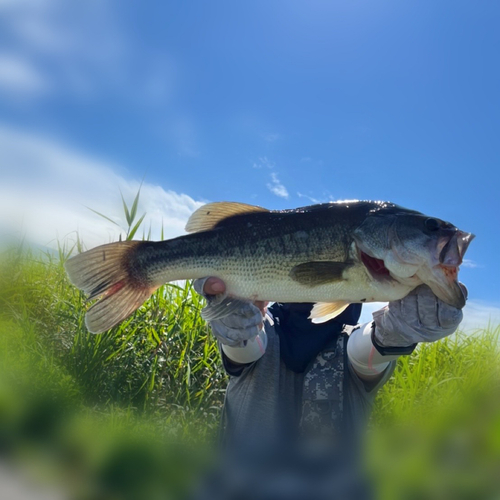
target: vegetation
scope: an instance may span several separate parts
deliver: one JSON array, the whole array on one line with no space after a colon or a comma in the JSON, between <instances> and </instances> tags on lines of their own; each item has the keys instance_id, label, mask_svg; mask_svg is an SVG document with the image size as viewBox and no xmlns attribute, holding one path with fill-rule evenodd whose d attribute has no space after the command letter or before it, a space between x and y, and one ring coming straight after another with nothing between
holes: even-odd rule
<instances>
[{"instance_id":1,"label":"vegetation","mask_svg":"<svg viewBox=\"0 0 500 500\"><path fill-rule=\"evenodd\" d=\"M167 285L160 290L126 322L103 335L92 335L84 327L85 298L67 280L63 265L71 250L60 247L58 252L42 252L19 247L5 251L0 261L0 458L17 461L44 480L57 482L79 500L177 498L186 488L205 459L202 444L215 437L226 383L215 341L200 316L201 300L188 283ZM401 358L394 377L379 394L368 442L369 461L383 499L459 499L498 498L500 494L500 386L498 372L500 327L490 327L470 335L460 333L436 343L423 345L412 356ZM133 237L140 225L135 220L138 206L136 201L126 212L128 227L124 237Z\"/></svg>"}]
</instances>

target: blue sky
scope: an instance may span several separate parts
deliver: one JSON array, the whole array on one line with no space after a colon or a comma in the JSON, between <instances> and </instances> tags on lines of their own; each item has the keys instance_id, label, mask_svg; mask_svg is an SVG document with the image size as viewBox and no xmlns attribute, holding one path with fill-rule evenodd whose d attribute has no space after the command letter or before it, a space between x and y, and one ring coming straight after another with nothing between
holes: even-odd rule
<instances>
[{"instance_id":1,"label":"blue sky","mask_svg":"<svg viewBox=\"0 0 500 500\"><path fill-rule=\"evenodd\" d=\"M0 0L0 185L0 204L5 226L18 219L42 245L78 229L91 246L114 238L114 228L92 215L83 205L99 209L121 223L119 187L130 200L145 174L142 207L156 234L163 218L170 236L179 235L189 214L204 201L235 200L275 208L289 208L315 202L349 198L389 200L447 220L476 235L460 274L476 307L495 312L499 309L500 183L500 68L498 61L500 4L496 2L298 1L149 2L107 1L66 2L62 0Z\"/></svg>"}]
</instances>

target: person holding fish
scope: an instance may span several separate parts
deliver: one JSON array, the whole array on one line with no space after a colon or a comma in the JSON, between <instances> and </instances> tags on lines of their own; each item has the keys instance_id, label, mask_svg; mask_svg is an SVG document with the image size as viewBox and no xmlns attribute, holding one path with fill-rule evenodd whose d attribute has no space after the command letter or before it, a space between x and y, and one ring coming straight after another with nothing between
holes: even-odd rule
<instances>
[{"instance_id":1,"label":"person holding fish","mask_svg":"<svg viewBox=\"0 0 500 500\"><path fill-rule=\"evenodd\" d=\"M278 498L343 498L370 499L371 491L361 471L360 442L376 393L392 375L398 356L411 354L419 342L432 342L454 333L462 320L462 310L443 302L425 285L421 285L404 298L390 303L373 314L373 322L357 326L362 305L353 304L337 317L321 324L312 323L309 318L313 303L275 303L268 309L268 303L262 301L248 302L226 317L210 321L210 327L219 344L224 367L230 377L223 413L224 445L237 454L230 453L230 463L223 468L225 475L241 477L243 470L248 475L244 489L249 498L266 498L271 494ZM333 469L322 475L304 473L303 459L297 460L296 447L290 444L313 439L320 440L321 446L315 450L315 464L321 458L321 468L330 463ZM209 308L225 297L225 283L215 276L194 281L194 289L206 298ZM272 472L277 463L282 468L283 456L294 457L294 463L287 465L293 473L288 475L289 484L284 484L279 470ZM232 498L224 476L217 485L217 490L205 498ZM247 462L247 456L267 456L267 461ZM465 286L460 284L465 299L467 294ZM339 449L343 459L337 460ZM233 497L240 498L237 490Z\"/></svg>"},{"instance_id":2,"label":"person holding fish","mask_svg":"<svg viewBox=\"0 0 500 500\"><path fill-rule=\"evenodd\" d=\"M203 314L219 342L224 366L230 376L224 408L224 436L227 463L234 474L224 478L238 477L256 491L244 498L342 498L367 498L356 473L361 437L377 390L390 378L398 356L411 354L419 342L433 342L454 332L460 323L467 296L466 288L458 282L458 270L473 235L462 231L447 222L386 202L344 201L276 212L240 203L211 203L195 211L185 227L191 234L160 242L127 241L104 245L67 260L66 268L73 283L98 300L86 313L86 326L95 333L107 330L129 316L163 283L180 279L195 279L194 288L208 299ZM388 305L373 314L373 322L358 325L362 303L388 301ZM252 472L245 482L241 477L243 470ZM327 463L328 474L317 476ZM328 496L334 486L337 497ZM285 490L295 495L281 495ZM275 303L267 310L269 300Z\"/></svg>"},{"instance_id":3,"label":"person holding fish","mask_svg":"<svg viewBox=\"0 0 500 500\"><path fill-rule=\"evenodd\" d=\"M226 317L210 321L212 332L219 342L224 366L231 378L226 403L231 433L248 435L256 425L258 435L262 434L262 420L254 418L260 407L266 416L284 413L300 427L308 423L304 408L309 414L315 406L317 412L327 416L328 424L342 425L345 412L365 413L372 403L377 390L388 380L399 356L411 354L419 342L433 342L455 333L463 317L462 310L440 300L427 285L420 285L404 298L390 303L385 307L373 313L373 322L362 325L357 324L361 310L360 304L353 304L337 317L321 324L310 322L309 317L313 304L307 303L273 304L268 312L268 302L259 301L246 303ZM194 289L208 300L208 309L225 295L225 283L215 276L194 281ZM325 388L324 377L338 378L337 383ZM291 404L287 409L275 397L281 398ZM464 285L459 285L466 299L467 291ZM278 425L283 430L283 419L279 416ZM350 387L351 394L345 395L345 387ZM302 399L302 404L297 405L297 398ZM244 392L238 385L245 385ZM339 376L338 370L346 372Z\"/></svg>"}]
</instances>

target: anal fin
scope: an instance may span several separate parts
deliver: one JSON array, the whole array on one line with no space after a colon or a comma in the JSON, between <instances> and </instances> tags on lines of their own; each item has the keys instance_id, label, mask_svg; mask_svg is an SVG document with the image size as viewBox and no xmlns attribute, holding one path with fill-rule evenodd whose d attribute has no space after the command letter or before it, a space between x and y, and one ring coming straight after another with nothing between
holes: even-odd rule
<instances>
[{"instance_id":1,"label":"anal fin","mask_svg":"<svg viewBox=\"0 0 500 500\"><path fill-rule=\"evenodd\" d=\"M342 313L350 304L349 302L341 301L326 303L322 302L316 303L313 307L310 314L309 319L311 319L312 323L317 324L324 323L336 317Z\"/></svg>"}]
</instances>

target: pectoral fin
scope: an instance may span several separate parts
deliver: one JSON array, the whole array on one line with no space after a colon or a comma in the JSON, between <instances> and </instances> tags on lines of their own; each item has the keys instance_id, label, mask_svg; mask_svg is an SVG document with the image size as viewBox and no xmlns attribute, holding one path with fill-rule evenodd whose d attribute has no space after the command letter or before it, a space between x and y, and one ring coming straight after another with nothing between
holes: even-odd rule
<instances>
[{"instance_id":1,"label":"pectoral fin","mask_svg":"<svg viewBox=\"0 0 500 500\"><path fill-rule=\"evenodd\" d=\"M290 272L290 277L294 280L301 284L309 286L315 286L343 280L343 272L352 265L347 263L328 261L324 261L322 262L309 262L297 265Z\"/></svg>"},{"instance_id":2,"label":"pectoral fin","mask_svg":"<svg viewBox=\"0 0 500 500\"><path fill-rule=\"evenodd\" d=\"M309 317L314 324L324 323L336 317L342 313L350 304L349 302L341 301L329 303L316 303L313 307Z\"/></svg>"}]
</instances>

